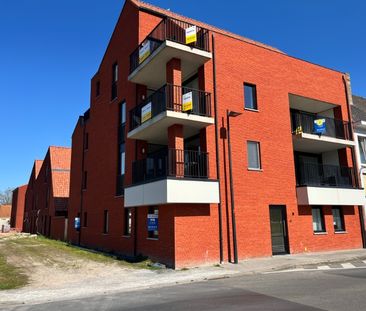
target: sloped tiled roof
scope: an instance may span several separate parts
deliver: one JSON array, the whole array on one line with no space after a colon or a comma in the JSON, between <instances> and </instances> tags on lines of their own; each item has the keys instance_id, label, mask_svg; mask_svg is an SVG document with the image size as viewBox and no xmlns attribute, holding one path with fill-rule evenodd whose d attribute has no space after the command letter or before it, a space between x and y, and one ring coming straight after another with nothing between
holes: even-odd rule
<instances>
[{"instance_id":1,"label":"sloped tiled roof","mask_svg":"<svg viewBox=\"0 0 366 311\"><path fill-rule=\"evenodd\" d=\"M128 0L132 3L139 8L142 8L153 11L160 14L173 18L192 24L196 25L200 27L205 28L214 32L226 35L239 40L271 50L285 54L284 52L278 49L262 43L258 42L236 34L221 29L210 25L178 14L161 8L142 1L136 0Z\"/></svg>"},{"instance_id":2,"label":"sloped tiled roof","mask_svg":"<svg viewBox=\"0 0 366 311\"><path fill-rule=\"evenodd\" d=\"M10 218L11 214L11 205L0 205L0 218Z\"/></svg>"},{"instance_id":3,"label":"sloped tiled roof","mask_svg":"<svg viewBox=\"0 0 366 311\"><path fill-rule=\"evenodd\" d=\"M50 146L49 150L50 154L51 170L51 174L53 194L54 197L68 197L69 195L70 178L71 156L71 148L66 147L62 147Z\"/></svg>"},{"instance_id":4,"label":"sloped tiled roof","mask_svg":"<svg viewBox=\"0 0 366 311\"><path fill-rule=\"evenodd\" d=\"M34 166L35 170L35 174L34 178L36 179L37 178L43 163L43 160L35 160Z\"/></svg>"}]
</instances>

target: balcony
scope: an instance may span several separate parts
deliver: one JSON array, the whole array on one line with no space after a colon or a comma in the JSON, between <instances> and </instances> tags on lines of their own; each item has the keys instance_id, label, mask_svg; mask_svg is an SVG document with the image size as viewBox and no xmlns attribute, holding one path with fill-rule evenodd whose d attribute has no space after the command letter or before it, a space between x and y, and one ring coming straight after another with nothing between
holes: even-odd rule
<instances>
[{"instance_id":1,"label":"balcony","mask_svg":"<svg viewBox=\"0 0 366 311\"><path fill-rule=\"evenodd\" d=\"M218 181L209 179L209 158L208 153L196 151L186 150L168 149L150 155L145 159L133 162L132 171L133 180L131 186L125 188L125 207L153 205L177 203L188 203L192 204L215 203L219 203L219 192Z\"/></svg>"},{"instance_id":2,"label":"balcony","mask_svg":"<svg viewBox=\"0 0 366 311\"><path fill-rule=\"evenodd\" d=\"M300 163L296 169L297 197L299 205L361 205L366 203L363 190L358 188L356 176L357 173L355 169L351 167L344 167L332 165L327 165L311 163Z\"/></svg>"},{"instance_id":3,"label":"balcony","mask_svg":"<svg viewBox=\"0 0 366 311\"><path fill-rule=\"evenodd\" d=\"M130 56L130 70L129 81L140 84L147 85L152 88L158 88L166 82L165 69L166 63L173 58L177 58L181 60L182 78L184 80L193 74L199 67L212 58L209 43L209 30L170 18L164 18L143 41ZM191 40L187 41L186 30L190 29L195 29L195 40ZM190 43L186 42L193 41Z\"/></svg>"},{"instance_id":4,"label":"balcony","mask_svg":"<svg viewBox=\"0 0 366 311\"><path fill-rule=\"evenodd\" d=\"M211 116L211 93L184 87L167 84L148 97L145 101L130 111L130 130L127 137L133 139L145 140L151 143L167 145L168 137L168 128L172 125L181 123L184 127L184 137L189 137L197 134L199 130L209 125L214 124L214 120Z\"/></svg>"},{"instance_id":5,"label":"balcony","mask_svg":"<svg viewBox=\"0 0 366 311\"><path fill-rule=\"evenodd\" d=\"M319 153L350 147L356 145L352 139L350 127L350 123L342 120L338 120L333 118L325 117L301 111L291 111L291 121L293 137L293 145L295 151ZM321 134L317 134L314 124L316 120L320 120L320 119L324 120L325 125L325 129Z\"/></svg>"}]
</instances>

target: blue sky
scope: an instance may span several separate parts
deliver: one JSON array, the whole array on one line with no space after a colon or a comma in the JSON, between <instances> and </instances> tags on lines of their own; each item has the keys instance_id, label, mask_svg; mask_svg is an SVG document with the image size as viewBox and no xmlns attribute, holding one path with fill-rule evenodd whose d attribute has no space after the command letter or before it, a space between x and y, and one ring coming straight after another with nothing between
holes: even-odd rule
<instances>
[{"instance_id":1,"label":"blue sky","mask_svg":"<svg viewBox=\"0 0 366 311\"><path fill-rule=\"evenodd\" d=\"M88 108L90 79L97 69L124 1L120 0L65 0L61 1L39 0L2 0L1 4L0 17L0 87L1 135L0 160L0 191L8 187L13 187L27 182L34 159L42 159L49 145L70 146L72 132L78 116ZM346 72L351 73L353 93L366 97L366 85L365 81L366 69L366 28L364 22L364 13L366 9L366 2L351 0L276 0L236 1L188 0L184 1L150 0L151 3L276 47L291 55Z\"/></svg>"}]
</instances>

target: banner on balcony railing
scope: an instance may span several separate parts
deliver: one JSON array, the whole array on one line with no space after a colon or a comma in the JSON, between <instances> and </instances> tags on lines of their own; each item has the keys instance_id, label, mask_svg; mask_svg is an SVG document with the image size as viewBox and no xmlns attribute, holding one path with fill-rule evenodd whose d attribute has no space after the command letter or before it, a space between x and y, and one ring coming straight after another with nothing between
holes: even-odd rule
<instances>
[{"instance_id":1,"label":"banner on balcony railing","mask_svg":"<svg viewBox=\"0 0 366 311\"><path fill-rule=\"evenodd\" d=\"M148 39L139 49L139 63L141 64L150 54L150 42Z\"/></svg>"},{"instance_id":2,"label":"banner on balcony railing","mask_svg":"<svg viewBox=\"0 0 366 311\"><path fill-rule=\"evenodd\" d=\"M191 26L185 30L185 34L186 44L188 44L193 43L197 41L197 30L196 26Z\"/></svg>"},{"instance_id":3,"label":"banner on balcony railing","mask_svg":"<svg viewBox=\"0 0 366 311\"><path fill-rule=\"evenodd\" d=\"M147 230L150 231L157 231L158 229L158 215L156 214L148 214L147 217Z\"/></svg>"},{"instance_id":4,"label":"banner on balcony railing","mask_svg":"<svg viewBox=\"0 0 366 311\"><path fill-rule=\"evenodd\" d=\"M313 128L314 133L318 134L322 134L326 132L326 120L324 119L317 119L313 121L315 122L314 123Z\"/></svg>"},{"instance_id":5,"label":"banner on balcony railing","mask_svg":"<svg viewBox=\"0 0 366 311\"><path fill-rule=\"evenodd\" d=\"M193 96L192 92L187 92L189 93L183 94L183 98L182 111L184 112L189 111L193 109Z\"/></svg>"},{"instance_id":6,"label":"banner on balcony railing","mask_svg":"<svg viewBox=\"0 0 366 311\"><path fill-rule=\"evenodd\" d=\"M151 119L152 115L151 106L152 108L152 103L150 102L141 108L141 123L143 123L148 120Z\"/></svg>"}]
</instances>

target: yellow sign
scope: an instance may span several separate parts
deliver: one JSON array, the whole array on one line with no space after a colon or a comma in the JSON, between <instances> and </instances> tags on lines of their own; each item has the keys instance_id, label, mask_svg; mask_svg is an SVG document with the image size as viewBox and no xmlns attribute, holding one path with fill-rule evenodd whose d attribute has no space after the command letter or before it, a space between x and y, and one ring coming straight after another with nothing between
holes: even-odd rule
<instances>
[{"instance_id":1,"label":"yellow sign","mask_svg":"<svg viewBox=\"0 0 366 311\"><path fill-rule=\"evenodd\" d=\"M150 41L146 41L139 50L139 64L141 64L150 54Z\"/></svg>"},{"instance_id":2,"label":"yellow sign","mask_svg":"<svg viewBox=\"0 0 366 311\"><path fill-rule=\"evenodd\" d=\"M186 44L188 44L193 43L197 41L197 31L196 26L191 26L185 30L185 34Z\"/></svg>"},{"instance_id":3,"label":"yellow sign","mask_svg":"<svg viewBox=\"0 0 366 311\"><path fill-rule=\"evenodd\" d=\"M193 108L193 96L192 92L188 92L190 93L183 94L183 101L182 110L183 112L192 110Z\"/></svg>"},{"instance_id":4,"label":"yellow sign","mask_svg":"<svg viewBox=\"0 0 366 311\"><path fill-rule=\"evenodd\" d=\"M143 123L148 120L151 119L152 115L151 108L151 102L149 102L149 103L142 107L141 110L141 123Z\"/></svg>"}]
</instances>

